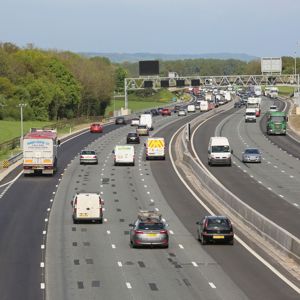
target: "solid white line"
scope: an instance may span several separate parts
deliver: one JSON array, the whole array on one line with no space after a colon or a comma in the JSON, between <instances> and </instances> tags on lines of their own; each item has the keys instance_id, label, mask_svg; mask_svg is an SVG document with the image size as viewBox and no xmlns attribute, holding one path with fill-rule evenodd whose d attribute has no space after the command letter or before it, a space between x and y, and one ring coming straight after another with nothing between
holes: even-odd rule
<instances>
[{"instance_id":1,"label":"solid white line","mask_svg":"<svg viewBox=\"0 0 300 300\"><path fill-rule=\"evenodd\" d=\"M216 287L213 282L209 282L209 285L212 287L210 288L216 289Z\"/></svg>"},{"instance_id":2,"label":"solid white line","mask_svg":"<svg viewBox=\"0 0 300 300\"><path fill-rule=\"evenodd\" d=\"M294 283L289 280L282 274L270 264L251 248L241 239L235 234L235 239L250 253L276 275L290 287L294 290L299 294L300 294L300 288L297 287ZM185 126L187 125L184 125L178 129L173 135L169 143L169 156L174 170L179 178L185 186L206 211L211 215L215 215L211 209L201 200L189 186L185 181L179 172L176 166L175 165L174 160L172 155L171 146L175 137L180 130ZM193 143L192 142L192 147L193 147ZM195 153L194 149L193 149L194 153ZM192 137L193 139L193 134ZM199 156L198 159L199 161Z\"/></svg>"},{"instance_id":3,"label":"solid white line","mask_svg":"<svg viewBox=\"0 0 300 300\"><path fill-rule=\"evenodd\" d=\"M130 283L128 282L126 282L126 285L128 289L132 289L132 287Z\"/></svg>"},{"instance_id":4,"label":"solid white line","mask_svg":"<svg viewBox=\"0 0 300 300\"><path fill-rule=\"evenodd\" d=\"M196 262L192 262L192 264L194 267L198 267L198 264Z\"/></svg>"}]
</instances>

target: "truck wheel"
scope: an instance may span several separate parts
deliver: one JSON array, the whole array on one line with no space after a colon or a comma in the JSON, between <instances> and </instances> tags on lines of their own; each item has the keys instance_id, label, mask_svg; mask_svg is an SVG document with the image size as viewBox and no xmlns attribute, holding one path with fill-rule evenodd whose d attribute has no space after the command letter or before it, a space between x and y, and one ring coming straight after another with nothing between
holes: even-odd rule
<instances>
[{"instance_id":1,"label":"truck wheel","mask_svg":"<svg viewBox=\"0 0 300 300\"><path fill-rule=\"evenodd\" d=\"M103 219L102 217L99 221L99 224L103 224Z\"/></svg>"}]
</instances>

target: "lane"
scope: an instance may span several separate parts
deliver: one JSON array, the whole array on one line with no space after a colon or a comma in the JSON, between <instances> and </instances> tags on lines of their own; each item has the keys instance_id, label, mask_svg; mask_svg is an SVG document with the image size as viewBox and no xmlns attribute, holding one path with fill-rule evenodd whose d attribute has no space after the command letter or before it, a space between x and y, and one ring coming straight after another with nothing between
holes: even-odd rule
<instances>
[{"instance_id":1,"label":"lane","mask_svg":"<svg viewBox=\"0 0 300 300\"><path fill-rule=\"evenodd\" d=\"M241 111L232 110L210 120L201 126L195 135L195 148L200 159L209 170L223 185L246 203L264 215L268 218L294 235L300 238L299 223L300 211L288 202L283 200L280 196L274 193L274 192L258 182L255 178L251 178L248 173L244 171L240 164L233 164L231 168L219 166L209 167L207 163L207 147L210 137L215 135L215 130L220 123L220 129L229 122L228 129L225 134L229 134L235 141L239 135L237 131L238 126L236 122L232 122L229 120L236 120L242 118ZM233 152L236 160L240 159L240 149ZM281 153L281 160L283 155L287 154ZM290 159L291 158L287 155L286 159ZM265 181L270 175L264 178ZM274 147L271 143L269 147ZM250 126L255 124L246 124ZM222 121L226 119L225 123Z\"/></svg>"},{"instance_id":2,"label":"lane","mask_svg":"<svg viewBox=\"0 0 300 300\"><path fill-rule=\"evenodd\" d=\"M153 177L150 165L164 166L167 161L146 161L144 157L143 144L136 147L136 156L138 161L134 167L113 166L111 150L115 144L122 144L129 128L125 128L121 130L112 132L104 139L100 139L93 144L101 157L99 166L78 166L78 158L69 166L57 191L50 219L47 243L47 258L46 262L47 278L47 299L95 299L99 294L106 299L248 299L245 295L224 272L221 266L212 259L199 245L191 233L187 231L166 202ZM130 249L129 244L129 229L128 224L135 220L138 209L150 209L159 210L167 221L171 232L169 249ZM103 225L83 224L72 225L70 201L75 192L80 190L91 191L101 191L105 202L105 221ZM165 118L160 121L163 126L169 123L172 118ZM179 120L178 123L182 124L196 115ZM177 127L175 123L167 127Z\"/></svg>"},{"instance_id":3,"label":"lane","mask_svg":"<svg viewBox=\"0 0 300 300\"><path fill-rule=\"evenodd\" d=\"M207 254L209 254L231 279L243 292L248 299L298 299L298 295L286 285L255 258L237 243L232 247L225 245L210 245L202 247L198 244L198 249L204 249ZM170 206L189 232L195 237L196 233L195 221L207 214L186 188L182 184L178 178L169 161L167 161L168 166L157 164L152 164L151 167L155 180L159 183L159 187L163 195ZM196 148L201 152L207 154L208 139L217 124L227 115L232 113L233 110L218 117L213 118L209 125L205 125L198 137ZM176 130L170 126L165 128L158 133L162 135L169 141L172 135ZM201 190L196 191L201 197ZM227 168L216 168L223 171ZM227 173L224 177L228 176Z\"/></svg>"},{"instance_id":4,"label":"lane","mask_svg":"<svg viewBox=\"0 0 300 300\"><path fill-rule=\"evenodd\" d=\"M284 151L270 143L269 139L262 135L259 122L257 123L244 123L243 110L223 122L216 128L215 135L220 135L228 137L235 154L233 160L233 161L242 171L273 192L283 199L296 207L300 206L300 201L299 197L300 191L300 181L299 177L300 173L300 164L299 160L292 156L288 155L286 151ZM247 163L242 163L242 153L246 147L257 147L263 154L261 164ZM262 108L263 113L267 112L269 107L272 102L266 99L263 103Z\"/></svg>"},{"instance_id":5,"label":"lane","mask_svg":"<svg viewBox=\"0 0 300 300\"><path fill-rule=\"evenodd\" d=\"M93 135L85 132L79 139L75 139L61 146L59 152L59 172L52 177L25 177L21 176L13 185L2 197L0 201L0 273L0 281L1 299L42 299L44 292L41 288L41 283L43 276L43 268L40 268L40 263L43 259L43 250L41 246L45 241L45 234L42 234L46 227L45 220L48 216L51 205L50 199L53 199L53 194L59 181L61 174L74 156L86 145L97 139L100 135ZM104 135L118 127L114 125L105 126L105 131Z\"/></svg>"}]
</instances>

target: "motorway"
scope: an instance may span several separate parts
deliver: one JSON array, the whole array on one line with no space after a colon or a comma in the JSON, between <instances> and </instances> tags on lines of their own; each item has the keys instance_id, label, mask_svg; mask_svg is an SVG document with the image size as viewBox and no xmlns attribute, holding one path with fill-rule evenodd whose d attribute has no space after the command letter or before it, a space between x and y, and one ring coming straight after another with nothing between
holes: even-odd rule
<instances>
[{"instance_id":1,"label":"motorway","mask_svg":"<svg viewBox=\"0 0 300 300\"><path fill-rule=\"evenodd\" d=\"M0 199L1 227L0 248L1 258L1 299L44 299L46 294L46 299L174 299L299 299L298 295L237 243L233 246L221 245L201 246L195 237L195 222L207 214L182 184L173 169L169 158L165 161L145 161L143 153L143 142L136 147L136 158L138 162L134 167L113 167L112 150L115 145L125 143L126 133L133 129L128 126L120 126L110 125L105 127L105 133L98 135L86 133L68 142L62 144L60 151L60 172L53 177L20 177ZM170 249L132 249L129 245L129 223L135 220L138 209L152 209L160 211L169 224L170 236ZM72 225L70 201L77 191L100 191L105 203L104 224L88 224ZM155 135L165 137L168 143L178 127L200 114L196 113L180 119L176 116L155 118ZM203 131L196 139L199 143L199 152L207 153L206 137L213 133L218 123L228 114L224 112L222 116L213 118L202 126L197 133ZM79 166L78 152L86 146L97 150L99 158L99 166ZM280 198L282 205L292 206L289 202ZM215 168L215 170L224 170L230 168ZM249 178L244 177L243 186ZM234 165L238 172L245 173Z\"/></svg>"},{"instance_id":2,"label":"motorway","mask_svg":"<svg viewBox=\"0 0 300 300\"><path fill-rule=\"evenodd\" d=\"M194 142L195 148L200 159L213 175L228 189L253 208L280 226L299 238L300 236L299 226L300 214L300 200L299 196L300 190L300 162L298 158L281 149L270 142L269 138L262 134L259 121L256 123L244 123L244 109L234 109L224 114L212 119L200 126L195 135ZM229 141L234 152L233 157L233 165L231 168L221 167L208 167L207 160L207 147L210 136L216 136L220 135L228 137ZM246 147L256 147L261 150L263 159L261 164L256 164L244 163L241 161L242 153ZM271 140L278 138L285 141L285 147L289 149L289 141L296 142L287 136L272 136ZM264 98L262 109L263 115L273 101ZM298 154L300 147L298 143Z\"/></svg>"}]
</instances>

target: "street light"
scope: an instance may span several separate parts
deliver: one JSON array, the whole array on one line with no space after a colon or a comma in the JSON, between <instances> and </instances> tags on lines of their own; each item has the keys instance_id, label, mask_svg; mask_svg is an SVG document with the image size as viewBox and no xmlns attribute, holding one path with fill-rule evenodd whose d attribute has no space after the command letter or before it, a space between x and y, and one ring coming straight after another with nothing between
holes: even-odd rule
<instances>
[{"instance_id":1,"label":"street light","mask_svg":"<svg viewBox=\"0 0 300 300\"><path fill-rule=\"evenodd\" d=\"M21 131L20 144L21 150L23 147L23 107L26 107L27 104L23 103L21 103L17 106L20 108L20 112L21 126Z\"/></svg>"}]
</instances>

